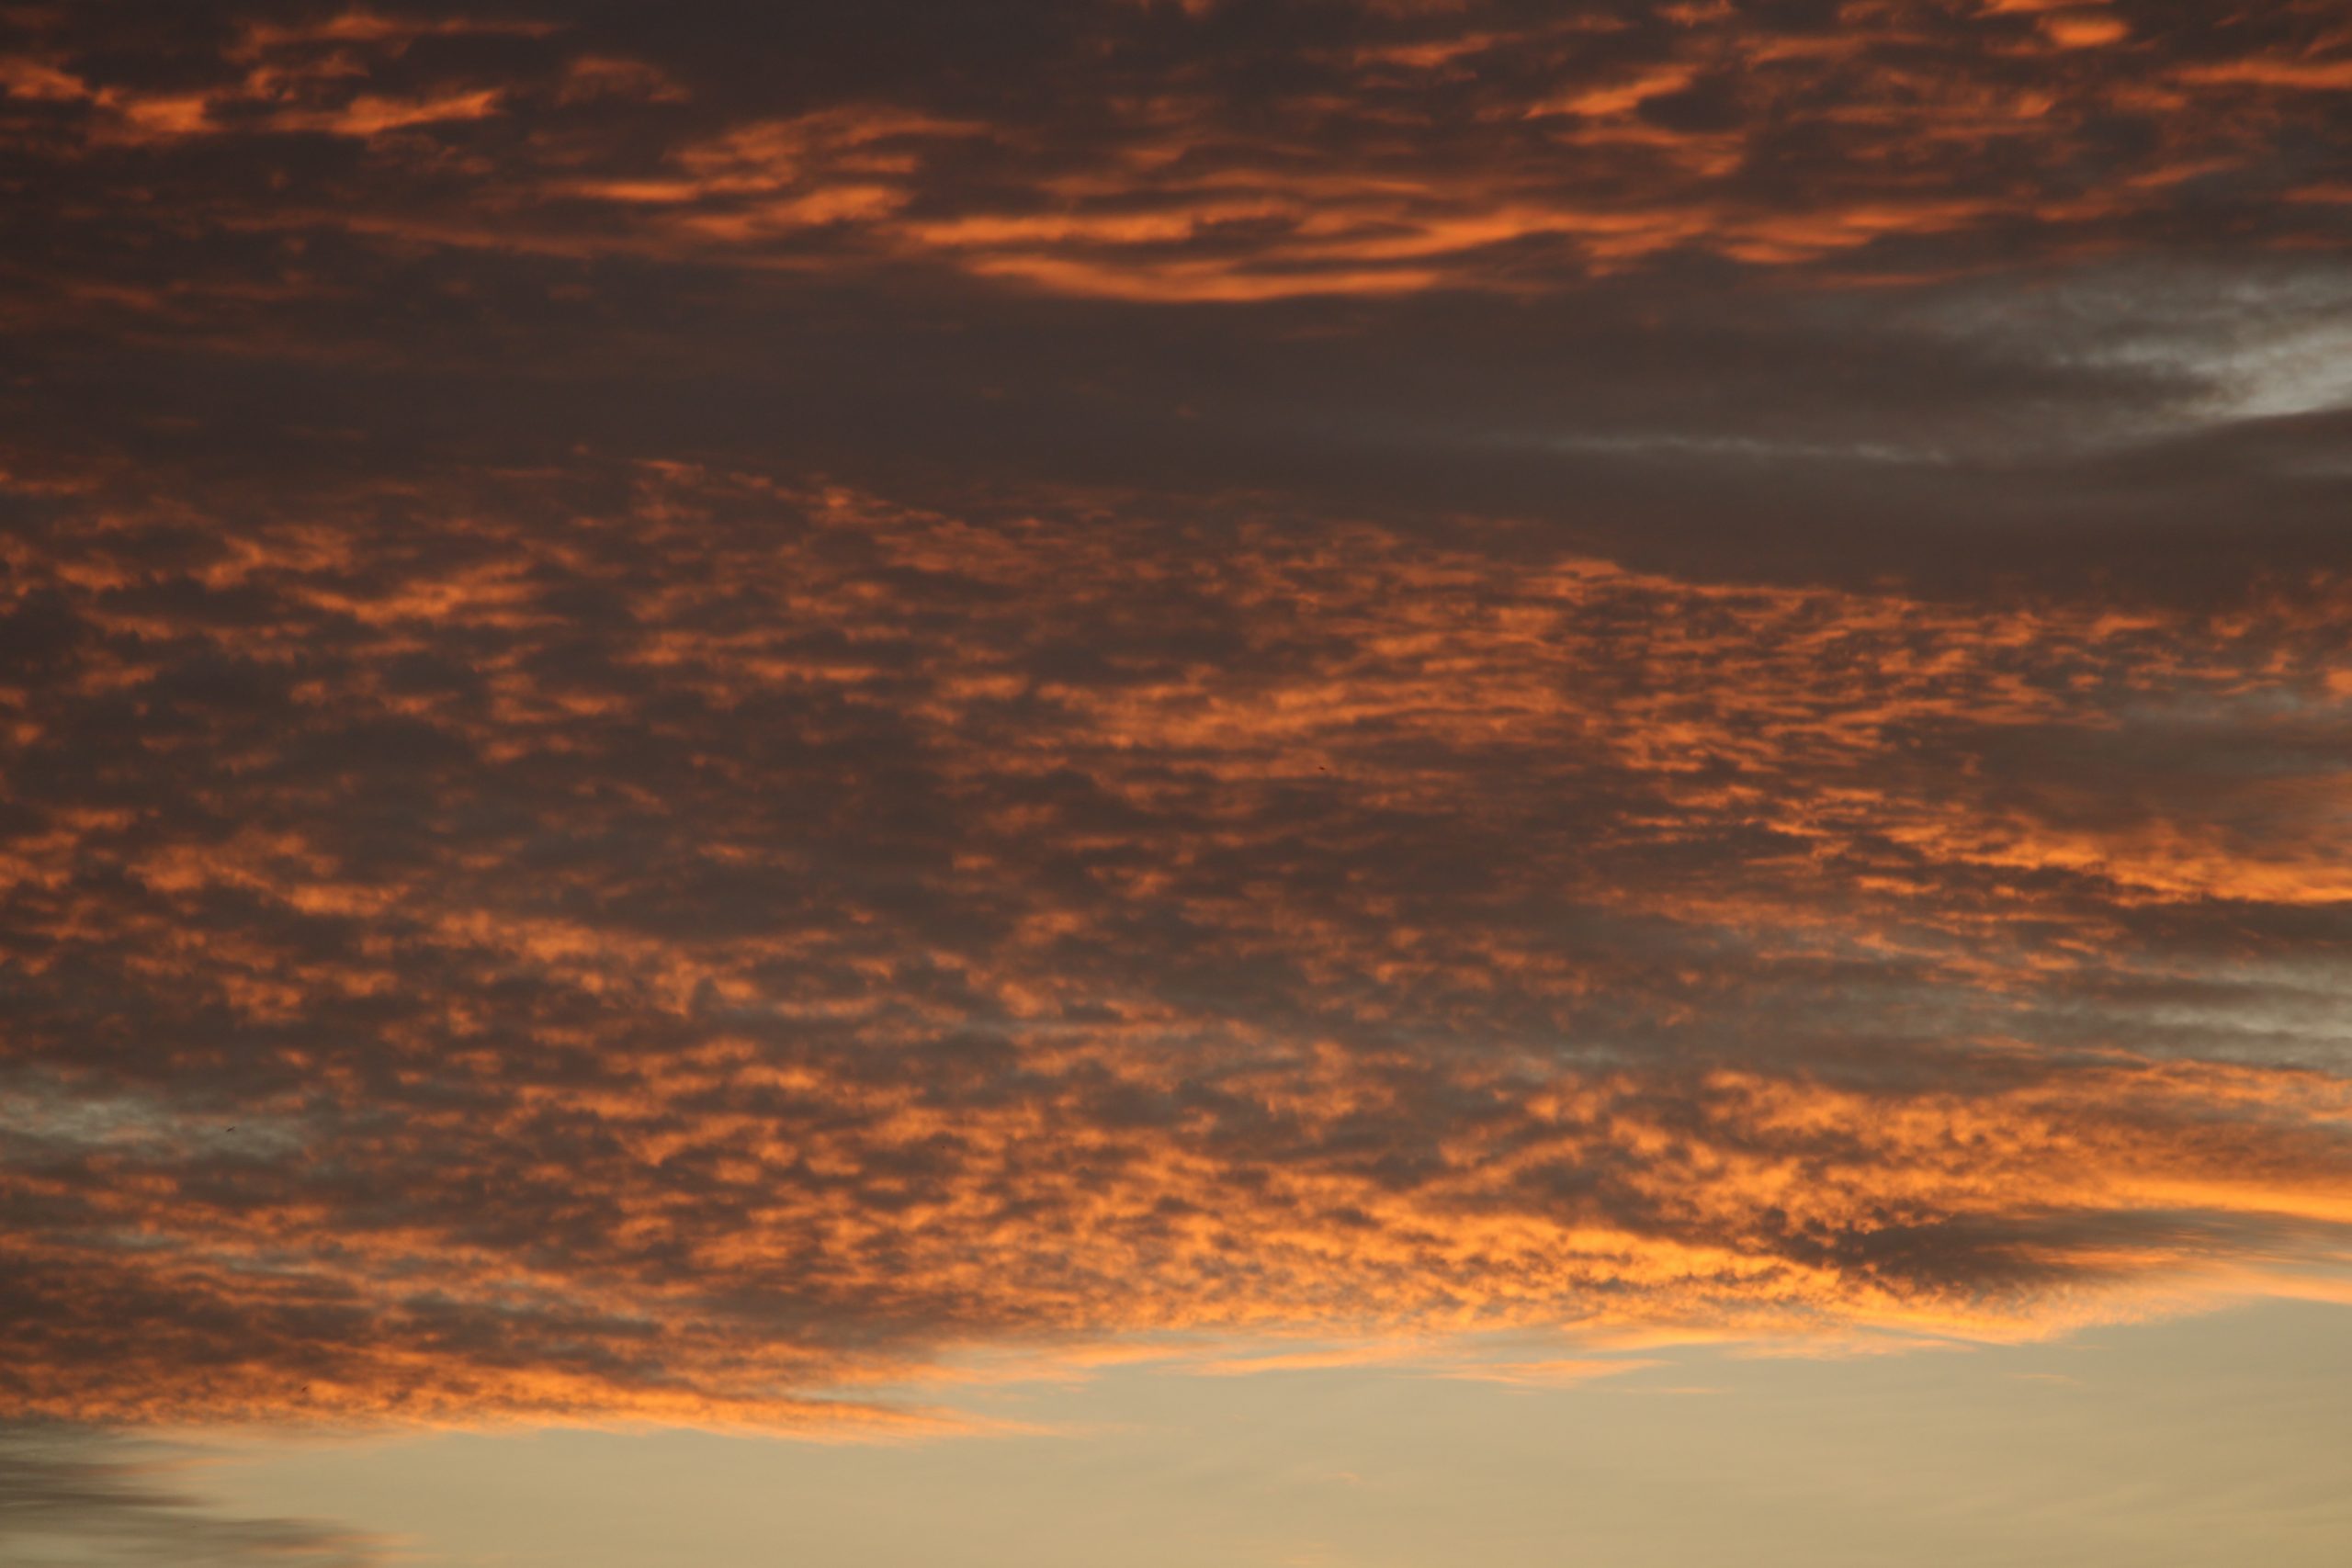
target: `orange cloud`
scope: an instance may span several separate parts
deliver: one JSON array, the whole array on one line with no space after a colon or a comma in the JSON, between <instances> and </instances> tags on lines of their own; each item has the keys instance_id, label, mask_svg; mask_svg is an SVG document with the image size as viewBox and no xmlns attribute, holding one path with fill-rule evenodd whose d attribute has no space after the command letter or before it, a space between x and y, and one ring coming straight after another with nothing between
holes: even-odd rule
<instances>
[{"instance_id":1,"label":"orange cloud","mask_svg":"<svg viewBox=\"0 0 2352 1568\"><path fill-rule=\"evenodd\" d=\"M162 93L131 82L86 81L72 55L35 47L0 62L11 103L43 113L79 109L89 144L159 148L201 137L322 133L372 141L393 131L455 139L492 116L515 125L521 143L496 162L441 162L388 144L356 209L259 200L242 220L526 254L645 254L735 266L873 270L918 263L1023 288L1139 301L1244 301L1465 289L1547 293L1679 254L1727 258L1747 266L1939 275L1996 244L2054 258L2201 230L2233 182L2246 232L2278 246L2338 245L2320 204L2277 202L2257 173L2290 149L2332 141L2326 91L2350 81L2322 7L2290 4L2233 28L2132 26L2104 6L1905 0L1819 29L1723 6L1675 7L1646 19L1565 17L1533 26L1482 5L1332 13L1329 36L1296 45L1294 86L1248 113L1214 67L1155 76L1074 63L1068 85L981 107L909 81L742 113L685 67L602 44L588 29L457 17L424 22L357 9L303 26L250 23L224 49L215 84ZM1110 7L1077 48L1091 61L1123 61L1139 17ZM2193 194L2166 175L2188 167L2214 175Z\"/></svg>"},{"instance_id":2,"label":"orange cloud","mask_svg":"<svg viewBox=\"0 0 2352 1568\"><path fill-rule=\"evenodd\" d=\"M644 468L632 505L545 522L495 489L381 525L371 509L216 512L195 547L170 510L30 535L13 545L5 711L19 788L0 874L17 997L0 1134L2 1387L17 1409L82 1418L564 1419L760 1425L884 1435L960 1419L883 1398L968 1351L1084 1349L1160 1336L1324 1340L1313 1350L1244 1348L1213 1371L1365 1357L1447 1374L1555 1382L1623 1367L1608 1354L1663 1337L2016 1338L2312 1281L2352 1232L2352 1089L2293 1056L2297 1008L2326 1007L2324 923L2342 908L2336 583L2210 617L1693 581L1569 555L1536 563L1373 528L1240 523L1214 538L1069 497L993 522L680 465ZM1470 1354L1464 1335L1568 1336L1569 1353Z\"/></svg>"}]
</instances>

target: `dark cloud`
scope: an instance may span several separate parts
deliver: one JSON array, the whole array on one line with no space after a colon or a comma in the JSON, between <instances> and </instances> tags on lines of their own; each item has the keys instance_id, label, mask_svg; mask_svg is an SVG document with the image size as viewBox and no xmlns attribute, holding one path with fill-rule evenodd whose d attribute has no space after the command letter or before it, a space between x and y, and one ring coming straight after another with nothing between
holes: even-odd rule
<instances>
[{"instance_id":1,"label":"dark cloud","mask_svg":"<svg viewBox=\"0 0 2352 1568\"><path fill-rule=\"evenodd\" d=\"M366 1568L385 1560L380 1543L359 1534L309 1521L226 1516L163 1483L174 1468L167 1450L59 1427L0 1428L0 1546L19 1568L133 1568L147 1563L188 1568L242 1568L260 1561L302 1568Z\"/></svg>"},{"instance_id":2,"label":"dark cloud","mask_svg":"<svg viewBox=\"0 0 2352 1568\"><path fill-rule=\"evenodd\" d=\"M2342 39L2324 8L1890 3L1860 6L1158 5L367 8L16 7L0 61L13 243L0 275L11 353L0 390L0 1384L13 1407L82 1418L540 1416L923 1427L950 1417L865 1396L966 1346L1284 1325L2019 1334L2253 1290L2343 1252L2348 1179L2341 1038L2347 629Z\"/></svg>"},{"instance_id":3,"label":"dark cloud","mask_svg":"<svg viewBox=\"0 0 2352 1568\"><path fill-rule=\"evenodd\" d=\"M2154 605L1941 606L1898 593L1698 582L1350 525L1157 516L1072 500L975 519L679 466L636 471L626 494L484 476L446 494L197 497L145 513L98 503L18 544L28 613L80 628L17 685L12 863L12 1395L60 1414L602 1412L695 1419L935 1419L819 1398L971 1341L1257 1323L1928 1323L2030 1330L2051 1284L2120 1292L2276 1257L2278 1224L2339 1224L2346 1155L2324 1015L2287 1008L2282 969L2317 988L2341 923L2341 590L2308 586L2227 617Z\"/></svg>"}]
</instances>

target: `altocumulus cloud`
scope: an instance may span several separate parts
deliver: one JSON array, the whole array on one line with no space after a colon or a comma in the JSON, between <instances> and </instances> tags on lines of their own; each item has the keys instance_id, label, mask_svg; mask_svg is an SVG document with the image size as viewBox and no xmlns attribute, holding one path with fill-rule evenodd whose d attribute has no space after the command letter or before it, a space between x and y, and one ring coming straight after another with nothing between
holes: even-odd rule
<instances>
[{"instance_id":1,"label":"altocumulus cloud","mask_svg":"<svg viewBox=\"0 0 2352 1568\"><path fill-rule=\"evenodd\" d=\"M1399 1347L1436 1366L1479 1332L1557 1337L1511 1375L1575 1377L1660 1337L1996 1340L2270 1292L2338 1294L2352 1210L2342 953L2352 937L2352 574L2341 378L2349 41L2330 7L1986 3L1126 5L144 7L12 7L0 59L12 218L0 427L0 1398L62 1421L638 1419L883 1434L968 1424L936 1390L981 1351L1085 1358L1198 1342L1222 1370ZM81 1496L122 1540L190 1517L88 1450L17 1447L23 1495ZM300 1527L254 1526L326 1562L366 1550Z\"/></svg>"},{"instance_id":2,"label":"altocumulus cloud","mask_svg":"<svg viewBox=\"0 0 2352 1568\"><path fill-rule=\"evenodd\" d=\"M1576 1327L2010 1336L2230 1290L2340 1250L2346 1211L2346 1087L2326 1070L2342 927L2343 603L2324 584L2221 619L1670 581L1577 558L1532 565L1360 528L1182 523L1080 505L978 521L673 466L612 480L617 511L488 479L442 502L353 494L140 513L69 501L19 547L12 937L9 1387L18 1404L68 1416L548 1414L833 1424L942 1420L845 1396L955 1347L1160 1331Z\"/></svg>"}]
</instances>

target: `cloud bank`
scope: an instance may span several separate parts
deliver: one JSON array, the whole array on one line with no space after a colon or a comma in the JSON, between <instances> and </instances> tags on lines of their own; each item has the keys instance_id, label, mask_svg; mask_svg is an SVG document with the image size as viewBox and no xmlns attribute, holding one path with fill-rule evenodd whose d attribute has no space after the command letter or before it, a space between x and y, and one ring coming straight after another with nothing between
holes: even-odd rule
<instances>
[{"instance_id":1,"label":"cloud bank","mask_svg":"<svg viewBox=\"0 0 2352 1568\"><path fill-rule=\"evenodd\" d=\"M1544 568L1363 529L1189 525L1079 506L978 521L679 468L638 473L626 508L597 515L499 485L458 502L120 514L73 501L17 554L10 843L9 1390L23 1407L122 1420L287 1412L873 1420L815 1392L911 1376L944 1348L1166 1331L1645 1326L2009 1335L2341 1256L2352 1169L2335 1032L2344 933L2345 603L2329 585L2221 618L1682 582L1571 558Z\"/></svg>"},{"instance_id":2,"label":"cloud bank","mask_svg":"<svg viewBox=\"0 0 2352 1568\"><path fill-rule=\"evenodd\" d=\"M1084 1359L1193 1344L1222 1370L1509 1331L1539 1372L1679 1335L1797 1344L2018 1337L2270 1292L2340 1295L2352 1197L2341 954L2352 934L2352 478L2344 277L2352 42L2332 6L1994 3L928 5L804 6L8 8L0 55L12 243L0 269L0 1395L13 1411L79 1421L636 1419L881 1434L956 1425L943 1389L986 1355Z\"/></svg>"}]
</instances>

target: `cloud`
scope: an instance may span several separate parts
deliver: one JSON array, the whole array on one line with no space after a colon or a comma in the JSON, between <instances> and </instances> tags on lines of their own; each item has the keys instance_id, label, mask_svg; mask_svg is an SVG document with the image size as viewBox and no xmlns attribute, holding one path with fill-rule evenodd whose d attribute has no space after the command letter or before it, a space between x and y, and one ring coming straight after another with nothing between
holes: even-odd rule
<instances>
[{"instance_id":1,"label":"cloud","mask_svg":"<svg viewBox=\"0 0 2352 1568\"><path fill-rule=\"evenodd\" d=\"M719 265L868 271L918 264L1056 293L1163 302L1243 301L1476 288L1524 296L1696 257L1839 277L1923 277L2182 240L2226 219L2266 248L2339 247L2346 236L2332 205L2288 200L2295 168L2342 136L2331 95L2352 64L2322 5L2290 4L2235 20L1910 0L1844 17L1810 4L1704 11L1602 4L1540 13L1498 1L1462 6L1162 9L1045 3L1005 8L987 42L936 6L899 4L823 24L747 20L722 5L646 18L401 17L357 10L196 33L153 28L149 50L101 55L63 19L45 14L1 60L17 138L111 180L217 135L254 145L238 165L211 161L187 196L209 225L356 228L379 242L701 259ZM790 54L838 63L828 74L752 77L724 40L736 22ZM369 144L357 162L302 160L288 139L324 133Z\"/></svg>"},{"instance_id":2,"label":"cloud","mask_svg":"<svg viewBox=\"0 0 2352 1568\"><path fill-rule=\"evenodd\" d=\"M2259 1293L2319 1293L2346 1252L2347 545L2339 100L2329 6L2213 18L2144 6L948 6L883 0L852 8L129 7L9 12L0 113L23 223L0 282L17 370L0 383L0 1387L13 1409L81 1420L662 1421L883 1438L969 1427L938 1394L971 1362L1075 1366L1188 1339L1233 1364L1410 1353L1448 1372L1560 1382L1635 1345L1732 1337L1799 1348L2029 1337Z\"/></svg>"},{"instance_id":3,"label":"cloud","mask_svg":"<svg viewBox=\"0 0 2352 1568\"><path fill-rule=\"evenodd\" d=\"M23 1568L101 1564L128 1568L147 1563L231 1568L265 1560L311 1568L367 1568L384 1560L381 1541L353 1532L309 1521L224 1516L157 1483L174 1467L156 1456L155 1447L62 1427L20 1426L0 1432L0 1546Z\"/></svg>"},{"instance_id":4,"label":"cloud","mask_svg":"<svg viewBox=\"0 0 2352 1568\"><path fill-rule=\"evenodd\" d=\"M68 510L16 545L17 763L6 908L15 967L6 1152L7 1390L15 1406L83 1420L635 1418L882 1433L953 1426L954 1414L872 1398L958 1349L1175 1332L1379 1334L1540 1328L2018 1337L2289 1282L2342 1255L2352 1167L2323 956L2341 937L2342 588L2308 583L2218 617L2152 604L1938 605L1899 593L1692 581L1356 526L1170 521L1063 500L982 519L680 464L639 468L612 511L552 509L488 475L448 494Z\"/></svg>"}]
</instances>

